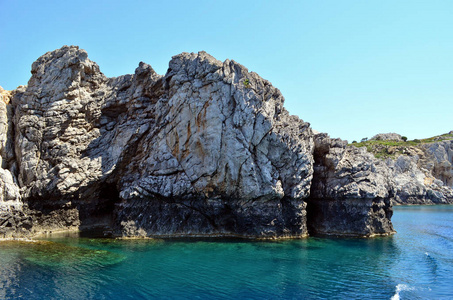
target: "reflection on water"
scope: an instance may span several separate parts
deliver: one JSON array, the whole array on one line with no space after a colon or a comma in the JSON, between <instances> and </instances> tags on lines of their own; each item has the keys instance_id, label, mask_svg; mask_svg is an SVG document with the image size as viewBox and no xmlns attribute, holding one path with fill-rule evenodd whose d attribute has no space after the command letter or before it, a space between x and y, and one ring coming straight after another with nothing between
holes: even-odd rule
<instances>
[{"instance_id":1,"label":"reflection on water","mask_svg":"<svg viewBox=\"0 0 453 300\"><path fill-rule=\"evenodd\" d=\"M16 251L9 251L2 249L0 251L0 299L5 299L14 297L14 292L13 292L17 285L17 274L20 274L21 268L20 260Z\"/></svg>"},{"instance_id":2,"label":"reflection on water","mask_svg":"<svg viewBox=\"0 0 453 300\"><path fill-rule=\"evenodd\" d=\"M124 260L126 256L100 249L94 250L86 248L70 246L65 244L48 241L22 242L9 241L0 243L0 291L0 299L17 298L51 298L60 299L64 298L75 299L86 298L96 289L96 285L87 274L91 272L96 272L101 268L118 263Z\"/></svg>"},{"instance_id":3,"label":"reflection on water","mask_svg":"<svg viewBox=\"0 0 453 300\"><path fill-rule=\"evenodd\" d=\"M21 298L32 299L144 299L160 298L183 299L198 297L212 299L230 298L265 299L343 299L347 298L358 299L368 298L383 299L428 299L451 298L453 282L452 241L453 211L442 207L395 208L393 221L398 234L390 237L367 239L338 239L316 238L277 242L255 242L235 240L125 240L78 238L62 236L35 243L0 243L0 298L11 299Z\"/></svg>"},{"instance_id":4,"label":"reflection on water","mask_svg":"<svg viewBox=\"0 0 453 300\"><path fill-rule=\"evenodd\" d=\"M69 267L77 266L108 265L117 263L124 260L124 256L106 251L107 250L94 250L80 247L76 247L54 242L46 241L38 241L40 242L30 243L26 247L22 246L22 247L29 251L24 251L22 254L25 260L41 266L64 267L71 266Z\"/></svg>"}]
</instances>

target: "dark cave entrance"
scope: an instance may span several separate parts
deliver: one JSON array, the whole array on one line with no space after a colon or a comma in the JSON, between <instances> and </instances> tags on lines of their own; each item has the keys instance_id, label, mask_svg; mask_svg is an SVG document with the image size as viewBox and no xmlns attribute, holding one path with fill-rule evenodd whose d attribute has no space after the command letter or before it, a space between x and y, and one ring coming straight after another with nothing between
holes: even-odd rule
<instances>
[{"instance_id":1,"label":"dark cave entrance","mask_svg":"<svg viewBox=\"0 0 453 300\"><path fill-rule=\"evenodd\" d=\"M120 202L119 191L114 183L104 183L100 188L98 197L94 199L93 198L88 202L79 203L79 215L81 223L80 228L80 236L93 237L107 237L111 235L113 226L115 219L116 204Z\"/></svg>"},{"instance_id":2,"label":"dark cave entrance","mask_svg":"<svg viewBox=\"0 0 453 300\"><path fill-rule=\"evenodd\" d=\"M307 229L309 236L316 236L318 233L316 224L319 222L319 219L322 214L321 206L317 205L315 200L308 198L306 201L307 206L306 207L307 225Z\"/></svg>"},{"instance_id":3,"label":"dark cave entrance","mask_svg":"<svg viewBox=\"0 0 453 300\"><path fill-rule=\"evenodd\" d=\"M104 184L100 191L99 198L99 199L102 204L100 207L100 213L104 212L111 213L113 212L115 208L115 204L119 202L120 201L119 192L115 184L114 183L110 183L108 184Z\"/></svg>"}]
</instances>

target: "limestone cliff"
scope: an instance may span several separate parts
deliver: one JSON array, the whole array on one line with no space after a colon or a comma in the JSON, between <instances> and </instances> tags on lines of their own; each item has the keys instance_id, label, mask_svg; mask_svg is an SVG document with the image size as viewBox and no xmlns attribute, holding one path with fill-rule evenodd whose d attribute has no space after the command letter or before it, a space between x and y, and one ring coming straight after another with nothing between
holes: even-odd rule
<instances>
[{"instance_id":1,"label":"limestone cliff","mask_svg":"<svg viewBox=\"0 0 453 300\"><path fill-rule=\"evenodd\" d=\"M394 172L394 176L397 189L397 196L394 200L396 204L453 204L453 140L448 140L419 145L415 151L406 151L406 155L401 155L394 159L387 159L387 164L391 167Z\"/></svg>"},{"instance_id":2,"label":"limestone cliff","mask_svg":"<svg viewBox=\"0 0 453 300\"><path fill-rule=\"evenodd\" d=\"M393 138L391 142L381 137L386 135L377 135L381 139L375 139L357 144L351 144L357 147L366 147L368 151L384 161L391 170L396 193L393 199L394 204L453 204L453 132L426 139L407 141L400 140ZM393 133L393 137L398 137L399 135Z\"/></svg>"},{"instance_id":3,"label":"limestone cliff","mask_svg":"<svg viewBox=\"0 0 453 300\"><path fill-rule=\"evenodd\" d=\"M393 232L390 220L393 193L386 180L388 167L370 158L364 151L317 141L309 124L288 113L283 106L284 99L280 92L268 82L234 61L220 62L205 52L181 54L173 57L164 76L157 74L148 64L140 63L134 74L107 79L96 64L89 60L86 52L74 46L65 47L45 54L32 65L32 75L28 85L9 93L0 104L0 135L2 162L0 173L0 204L0 237L33 235L45 231L102 227L105 233L114 236L234 236L258 238L302 237L312 233L358 235L386 234ZM330 219L333 215L345 225L334 225ZM307 201L309 219L307 224Z\"/></svg>"}]
</instances>

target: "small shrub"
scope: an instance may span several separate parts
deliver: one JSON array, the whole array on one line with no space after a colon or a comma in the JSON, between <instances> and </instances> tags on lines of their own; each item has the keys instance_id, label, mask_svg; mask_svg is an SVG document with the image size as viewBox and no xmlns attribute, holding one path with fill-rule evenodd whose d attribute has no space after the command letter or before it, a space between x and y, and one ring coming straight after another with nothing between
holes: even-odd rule
<instances>
[{"instance_id":1,"label":"small shrub","mask_svg":"<svg viewBox=\"0 0 453 300\"><path fill-rule=\"evenodd\" d=\"M407 137L405 136L403 136L401 137L404 142L406 142L407 141Z\"/></svg>"},{"instance_id":2,"label":"small shrub","mask_svg":"<svg viewBox=\"0 0 453 300\"><path fill-rule=\"evenodd\" d=\"M249 79L245 79L243 82L243 83L246 88L250 88L250 83Z\"/></svg>"},{"instance_id":3,"label":"small shrub","mask_svg":"<svg viewBox=\"0 0 453 300\"><path fill-rule=\"evenodd\" d=\"M364 142L368 141L368 138L366 137L364 138L362 138L361 142Z\"/></svg>"},{"instance_id":4,"label":"small shrub","mask_svg":"<svg viewBox=\"0 0 453 300\"><path fill-rule=\"evenodd\" d=\"M353 142L352 140L352 144L354 144L358 142L354 140Z\"/></svg>"},{"instance_id":5,"label":"small shrub","mask_svg":"<svg viewBox=\"0 0 453 300\"><path fill-rule=\"evenodd\" d=\"M414 139L413 142L418 143L422 142L418 139Z\"/></svg>"}]
</instances>

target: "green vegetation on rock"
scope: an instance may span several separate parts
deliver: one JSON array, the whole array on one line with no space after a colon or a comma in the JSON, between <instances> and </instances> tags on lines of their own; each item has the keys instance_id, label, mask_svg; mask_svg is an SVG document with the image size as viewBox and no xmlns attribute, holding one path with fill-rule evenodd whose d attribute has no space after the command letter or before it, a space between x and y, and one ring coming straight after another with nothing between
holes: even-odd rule
<instances>
[{"instance_id":1,"label":"green vegetation on rock","mask_svg":"<svg viewBox=\"0 0 453 300\"><path fill-rule=\"evenodd\" d=\"M355 141L349 144L355 147L366 147L368 152L373 153L376 158L384 159L389 158L393 159L401 155L409 155L417 151L416 150L420 145L432 143L441 141L445 140L449 140L453 139L453 134L442 134L444 135L435 136L430 138L422 139L416 139L408 141L405 136L402 141L378 140L367 140L363 139L360 143L355 142Z\"/></svg>"}]
</instances>

